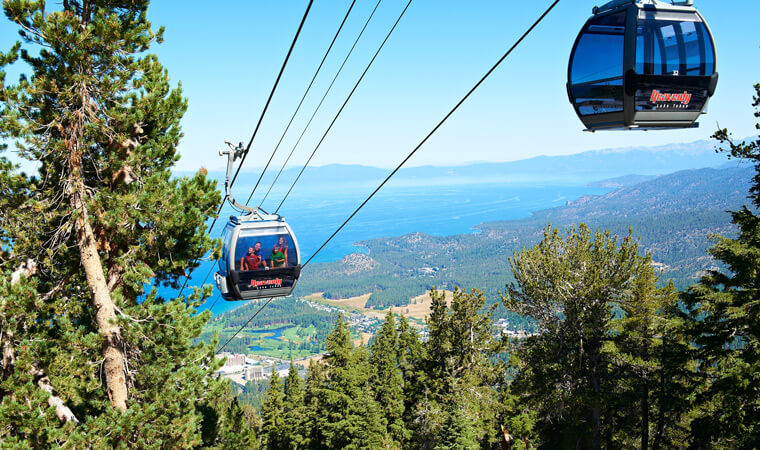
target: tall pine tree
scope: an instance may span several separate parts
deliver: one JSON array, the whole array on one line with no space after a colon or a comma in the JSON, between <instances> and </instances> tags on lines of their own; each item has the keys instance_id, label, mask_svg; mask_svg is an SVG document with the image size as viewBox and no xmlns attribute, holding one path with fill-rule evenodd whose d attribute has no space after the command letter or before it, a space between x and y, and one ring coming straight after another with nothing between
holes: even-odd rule
<instances>
[{"instance_id":1,"label":"tall pine tree","mask_svg":"<svg viewBox=\"0 0 760 450\"><path fill-rule=\"evenodd\" d=\"M191 345L210 315L194 312L209 290L196 291L189 297L167 301L145 287L150 283L175 285L193 261L214 249L215 243L205 232L205 224L221 197L203 171L189 178L174 178L170 170L179 157L175 149L182 135L179 123L187 105L180 88L170 86L167 72L148 49L162 38L163 30L154 31L147 19L148 0L66 0L55 9L44 1L4 0L4 14L18 29L22 40L0 57L0 71L17 62L22 75L14 85L0 76L0 137L15 144L18 156L37 164L34 177L20 173L3 158L0 163L3 194L0 200L0 297L2 362L0 376L0 440L14 444L117 447L228 445L244 445L249 433L240 430L240 412L225 381L214 379L213 345Z\"/></svg>"},{"instance_id":2,"label":"tall pine tree","mask_svg":"<svg viewBox=\"0 0 760 450\"><path fill-rule=\"evenodd\" d=\"M372 384L376 399L388 424L388 431L394 442L394 447L403 448L410 435L404 423L405 404L403 376L399 360L399 341L393 311L389 310L381 328L377 334L370 350L370 364L373 370L372 375Z\"/></svg>"},{"instance_id":3,"label":"tall pine tree","mask_svg":"<svg viewBox=\"0 0 760 450\"><path fill-rule=\"evenodd\" d=\"M285 435L287 439L287 448L296 449L304 447L307 440L304 430L306 419L305 415L306 413L305 398L303 380L301 380L297 366L291 360L288 375L285 386L285 402L284 406L285 412L284 419Z\"/></svg>"},{"instance_id":4,"label":"tall pine tree","mask_svg":"<svg viewBox=\"0 0 760 450\"><path fill-rule=\"evenodd\" d=\"M500 426L498 422L500 408L497 388L503 377L504 366L498 358L504 349L504 343L498 336L492 326L492 318L496 305L484 310L485 295L477 290L467 293L456 288L448 306L445 293L433 289L430 294L432 299L431 313L427 320L429 335L422 365L425 369L424 394L416 406L416 427L423 445L438 445L450 438L448 428L452 423L469 429L457 431L465 436L474 436L479 445L487 447L501 440Z\"/></svg>"},{"instance_id":5,"label":"tall pine tree","mask_svg":"<svg viewBox=\"0 0 760 450\"><path fill-rule=\"evenodd\" d=\"M698 284L690 288L684 299L692 314L692 336L697 345L695 358L699 363L699 378L707 381L701 387L698 401L701 407L701 416L692 423L692 431L697 445L708 447L760 448L760 214L760 137L746 142L734 141L727 129L721 129L714 136L724 147L719 150L754 166L755 173L749 196L751 205L732 213L733 222L738 228L738 237L716 237L717 242L709 253L724 265L724 269L711 270ZM755 118L760 118L760 84L757 84L753 105Z\"/></svg>"},{"instance_id":6,"label":"tall pine tree","mask_svg":"<svg viewBox=\"0 0 760 450\"><path fill-rule=\"evenodd\" d=\"M339 316L335 329L327 336L326 343L328 354L324 357L327 364L327 378L321 388L321 410L316 412L320 417L317 422L324 440L320 444L329 448L378 448L388 446L391 440L386 431L386 424L371 388L370 379L370 367L366 348L354 349L346 322Z\"/></svg>"},{"instance_id":7,"label":"tall pine tree","mask_svg":"<svg viewBox=\"0 0 760 450\"><path fill-rule=\"evenodd\" d=\"M287 437L286 435L285 413L284 409L285 403L285 395L282 389L282 382L276 369L273 365L270 378L269 387L267 391L261 407L262 428L260 434L261 448L274 449L286 448Z\"/></svg>"},{"instance_id":8,"label":"tall pine tree","mask_svg":"<svg viewBox=\"0 0 760 450\"><path fill-rule=\"evenodd\" d=\"M323 406L326 402L325 397L327 378L326 369L324 363L311 361L307 371L305 383L304 396L305 418L302 424L301 433L304 437L304 443L307 448L319 448L320 444L326 439L323 433L323 422L325 418Z\"/></svg>"},{"instance_id":9,"label":"tall pine tree","mask_svg":"<svg viewBox=\"0 0 760 450\"><path fill-rule=\"evenodd\" d=\"M427 395L425 384L425 348L417 331L410 326L409 321L402 315L399 319L398 334L398 362L402 377L405 403L403 420L407 431L407 446L420 445L424 440L426 426L424 422L425 415L418 416L419 410L417 406L423 404Z\"/></svg>"},{"instance_id":10,"label":"tall pine tree","mask_svg":"<svg viewBox=\"0 0 760 450\"><path fill-rule=\"evenodd\" d=\"M644 259L631 283L631 288L614 303L619 309L617 317L609 323L610 338L606 350L610 363L611 378L610 389L613 395L609 397L607 406L609 421L606 428L607 441L626 447L637 446L642 449L676 446L685 442L680 427L684 420L685 409L674 402L671 393L679 388L683 378L676 375L686 361L663 357L679 340L679 333L673 328L678 302L678 293L671 282L659 289L650 256Z\"/></svg>"},{"instance_id":11,"label":"tall pine tree","mask_svg":"<svg viewBox=\"0 0 760 450\"><path fill-rule=\"evenodd\" d=\"M608 400L607 394L611 380L609 354L604 349L609 336L614 303L630 289L642 262L637 245L629 234L620 242L608 233L592 232L582 223L578 229L570 228L565 236L550 227L545 230L543 240L531 249L524 249L509 259L516 282L508 286L507 308L535 320L540 334L529 337L523 344L519 355L526 369L519 372L513 386L516 392L527 395L538 412L537 427L545 445L552 447L601 447L604 435L603 422L609 422L610 417L603 417Z\"/></svg>"}]
</instances>

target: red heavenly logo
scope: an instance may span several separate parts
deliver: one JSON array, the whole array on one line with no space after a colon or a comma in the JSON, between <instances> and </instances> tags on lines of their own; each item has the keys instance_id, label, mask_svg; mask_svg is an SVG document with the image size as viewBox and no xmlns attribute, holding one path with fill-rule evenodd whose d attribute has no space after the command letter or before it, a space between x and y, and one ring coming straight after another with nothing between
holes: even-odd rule
<instances>
[{"instance_id":1,"label":"red heavenly logo","mask_svg":"<svg viewBox=\"0 0 760 450\"><path fill-rule=\"evenodd\" d=\"M281 287L282 285L282 278L276 278L269 280L251 280L249 287L253 288L262 287L260 286Z\"/></svg>"},{"instance_id":2,"label":"red heavenly logo","mask_svg":"<svg viewBox=\"0 0 760 450\"><path fill-rule=\"evenodd\" d=\"M685 105L689 104L693 95L686 91L682 93L662 93L658 90L653 90L650 100L651 103L666 102L679 102Z\"/></svg>"}]
</instances>

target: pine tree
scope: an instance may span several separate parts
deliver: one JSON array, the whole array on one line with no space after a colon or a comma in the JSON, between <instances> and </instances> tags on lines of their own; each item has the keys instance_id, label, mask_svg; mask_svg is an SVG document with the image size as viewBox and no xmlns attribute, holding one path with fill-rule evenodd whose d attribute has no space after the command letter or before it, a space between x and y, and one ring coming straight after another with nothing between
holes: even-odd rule
<instances>
[{"instance_id":1,"label":"pine tree","mask_svg":"<svg viewBox=\"0 0 760 450\"><path fill-rule=\"evenodd\" d=\"M417 414L419 410L418 406L424 403L427 393L425 379L425 348L420 340L418 332L411 327L405 316L399 317L398 337L399 347L398 362L401 373L405 400L403 421L407 430L407 447L420 446L424 440L426 427L421 423Z\"/></svg>"},{"instance_id":2,"label":"pine tree","mask_svg":"<svg viewBox=\"0 0 760 450\"><path fill-rule=\"evenodd\" d=\"M375 397L388 424L388 432L394 442L395 447L402 448L409 437L409 433L406 428L403 420L405 411L405 402L403 376L399 361L399 342L393 313L390 309L382 326L377 334L371 347L370 364L373 370L372 377L372 384Z\"/></svg>"},{"instance_id":3,"label":"pine tree","mask_svg":"<svg viewBox=\"0 0 760 450\"><path fill-rule=\"evenodd\" d=\"M608 338L614 302L628 290L643 261L630 234L621 241L607 233L592 233L583 223L578 229L570 228L565 237L550 227L545 230L543 240L533 248L516 253L510 260L516 282L508 286L508 296L504 299L506 308L537 321L539 333L523 342L519 357L529 369L519 372L513 386L515 393L529 395L538 411L537 429L545 445L552 447L601 447L604 433L603 422L610 417L602 417L607 401L606 394L610 380L610 359L604 348Z\"/></svg>"},{"instance_id":4,"label":"pine tree","mask_svg":"<svg viewBox=\"0 0 760 450\"><path fill-rule=\"evenodd\" d=\"M304 387L297 367L291 359L289 371L285 386L285 400L284 407L285 411L284 422L284 434L287 443L287 447L292 449L303 448L306 441L306 433L303 432L306 412Z\"/></svg>"},{"instance_id":5,"label":"pine tree","mask_svg":"<svg viewBox=\"0 0 760 450\"><path fill-rule=\"evenodd\" d=\"M458 407L457 401L453 403L455 407L451 408L446 411L446 418L439 437L439 442L435 445L434 450L477 450L480 446L476 434L474 421L469 417L464 409Z\"/></svg>"},{"instance_id":6,"label":"pine tree","mask_svg":"<svg viewBox=\"0 0 760 450\"><path fill-rule=\"evenodd\" d=\"M637 446L642 449L683 444L685 436L676 439L679 424L684 420L685 409L677 407L670 395L682 379L676 374L685 362L663 357L667 350L664 346L673 347L667 340L679 342L679 334L673 327L674 314L678 306L678 294L671 281L662 288L658 288L651 257L647 255L632 281L630 290L622 295L615 305L621 309L618 316L610 322L611 344L605 350L611 362L611 390L614 394L609 397L607 407L611 423L607 424L608 438L625 447Z\"/></svg>"},{"instance_id":7,"label":"pine tree","mask_svg":"<svg viewBox=\"0 0 760 450\"><path fill-rule=\"evenodd\" d=\"M663 302L664 306L659 315L658 332L662 338L657 352L654 356L658 362L658 369L654 375L653 398L656 404L653 411L652 448L656 450L663 448L682 446L692 443L688 426L693 414L694 374L696 364L693 360L693 345L688 332L690 320L683 310L682 302L673 300L678 294L670 282L662 291Z\"/></svg>"},{"instance_id":8,"label":"pine tree","mask_svg":"<svg viewBox=\"0 0 760 450\"><path fill-rule=\"evenodd\" d=\"M285 444L285 418L284 416L285 396L282 389L282 383L275 366L273 365L270 378L269 387L266 394L261 408L262 428L260 433L261 439L261 448L272 449L287 448Z\"/></svg>"},{"instance_id":9,"label":"pine tree","mask_svg":"<svg viewBox=\"0 0 760 450\"><path fill-rule=\"evenodd\" d=\"M409 386L412 393L418 391L412 386L416 386L417 382L421 375L421 365L424 358L424 347L420 340L419 333L410 326L408 321L404 316L400 316L398 330L398 363L402 374L404 386ZM410 397L407 396L407 402Z\"/></svg>"},{"instance_id":10,"label":"pine tree","mask_svg":"<svg viewBox=\"0 0 760 450\"><path fill-rule=\"evenodd\" d=\"M472 424L477 441L485 446L495 444L499 435L499 425L497 421L499 409L497 385L502 380L504 367L497 358L504 349L503 342L497 338L492 327L492 318L496 305L483 312L485 295L477 290L467 293L455 288L451 304L447 306L444 292L432 290L430 295L433 300L431 313L427 321L430 337L426 344L425 359L425 396L417 406L417 416L424 422L421 430L423 442L437 443L444 432L446 421L451 420L451 415L447 412L453 403L463 410Z\"/></svg>"},{"instance_id":11,"label":"pine tree","mask_svg":"<svg viewBox=\"0 0 760 450\"><path fill-rule=\"evenodd\" d=\"M530 402L525 401L522 396L514 393L511 387L510 379L505 379L500 390L500 403L502 406L501 416L499 419L501 423L501 438L504 446L517 450L521 450L535 447L540 440L535 431L538 412L530 406ZM512 355L510 364L514 367L519 367L520 364L515 355Z\"/></svg>"},{"instance_id":12,"label":"pine tree","mask_svg":"<svg viewBox=\"0 0 760 450\"><path fill-rule=\"evenodd\" d=\"M709 253L726 268L712 270L701 279L700 283L690 288L684 299L692 314L692 336L696 342L696 359L699 363L699 378L707 381L699 390L698 401L701 407L701 416L691 423L696 445L710 447L757 448L760 444L760 216L756 213L760 205L760 138L746 142L735 142L726 129L721 129L713 136L726 147L719 150L755 166L755 173L749 196L752 205L732 213L732 221L738 228L738 237L716 237L716 243ZM755 117L760 119L760 84L757 84L753 105L756 109Z\"/></svg>"},{"instance_id":13,"label":"pine tree","mask_svg":"<svg viewBox=\"0 0 760 450\"><path fill-rule=\"evenodd\" d=\"M321 411L311 411L321 415L318 423L324 441L319 444L329 448L377 448L386 446L392 441L386 432L386 424L370 385L370 371L368 353L365 348L354 349L350 339L350 333L343 318L339 317L335 329L327 336L326 343L328 353L325 357L328 377L320 393Z\"/></svg>"},{"instance_id":14,"label":"pine tree","mask_svg":"<svg viewBox=\"0 0 760 450\"><path fill-rule=\"evenodd\" d=\"M328 420L324 413L324 406L326 402L325 396L327 383L327 378L326 369L323 363L311 360L307 370L304 393L305 416L302 425L301 433L304 438L304 446L307 448L320 448L321 443L325 442L325 437L323 434L324 424Z\"/></svg>"},{"instance_id":15,"label":"pine tree","mask_svg":"<svg viewBox=\"0 0 760 450\"><path fill-rule=\"evenodd\" d=\"M191 345L210 315L194 313L211 289L192 292L189 297L167 301L145 287L151 283L175 285L193 261L217 247L204 229L221 197L203 171L190 178L174 178L170 170L178 158L176 147L182 135L179 122L187 106L180 87L171 88L166 70L148 50L153 43L162 41L163 29L154 32L146 18L148 1L115 1L65 0L59 9L47 9L45 1L9 0L2 3L5 15L18 26L22 40L0 57L0 71L21 60L23 76L13 86L0 76L0 138L16 144L18 155L38 165L36 176L21 174L4 159L0 159L0 177L3 193L0 203L0 298L0 322L3 359L0 380L0 440L26 445L46 445L119 447L229 445L246 445L247 434L238 429L240 412L227 383L212 376L220 364L213 358L214 345Z\"/></svg>"}]
</instances>

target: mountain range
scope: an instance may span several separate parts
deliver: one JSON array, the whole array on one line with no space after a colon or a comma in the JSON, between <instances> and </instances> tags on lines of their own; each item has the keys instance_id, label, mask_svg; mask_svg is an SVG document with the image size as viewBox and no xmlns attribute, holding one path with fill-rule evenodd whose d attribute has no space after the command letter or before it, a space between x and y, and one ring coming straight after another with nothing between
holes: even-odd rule
<instances>
[{"instance_id":1,"label":"mountain range","mask_svg":"<svg viewBox=\"0 0 760 450\"><path fill-rule=\"evenodd\" d=\"M541 156L510 162L492 162L455 166L422 166L403 168L393 177L394 185L406 185L511 182L581 182L586 183L633 174L645 176L656 176L683 170L722 166L726 163L725 156L715 153L715 141L702 140L689 143L651 147L638 147L598 150L563 156ZM298 183L311 186L334 185L337 181L342 186L375 184L389 173L391 169L354 165L331 164L317 167L308 166ZM280 189L285 189L296 177L301 169L297 167L290 167L284 170L278 182ZM247 184L246 179L256 181L261 170L243 168L241 172L242 184ZM261 186L268 187L277 173L277 169L270 168L262 179ZM224 171L211 171L210 176L219 180L224 180ZM247 162L252 163L252 157Z\"/></svg>"}]
</instances>

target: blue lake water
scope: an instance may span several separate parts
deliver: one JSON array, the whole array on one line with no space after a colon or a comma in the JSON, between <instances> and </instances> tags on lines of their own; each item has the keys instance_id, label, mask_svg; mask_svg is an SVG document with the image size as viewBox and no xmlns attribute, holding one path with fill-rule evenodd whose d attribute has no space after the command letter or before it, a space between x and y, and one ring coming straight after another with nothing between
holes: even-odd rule
<instances>
[{"instance_id":1,"label":"blue lake water","mask_svg":"<svg viewBox=\"0 0 760 450\"><path fill-rule=\"evenodd\" d=\"M280 337L282 337L282 333L287 329L292 328L292 326L285 326L280 328L264 330L249 331L250 334L257 335L261 335L263 334L274 333L270 336L263 337L265 339L280 340ZM252 346L248 346L251 351L263 351L264 349L257 345Z\"/></svg>"},{"instance_id":2,"label":"blue lake water","mask_svg":"<svg viewBox=\"0 0 760 450\"><path fill-rule=\"evenodd\" d=\"M265 334L274 333L270 336L266 336L265 339L280 340L284 331L293 327L291 326L279 327L281 328L262 330L251 331L248 333L255 335L261 335Z\"/></svg>"},{"instance_id":3,"label":"blue lake water","mask_svg":"<svg viewBox=\"0 0 760 450\"><path fill-rule=\"evenodd\" d=\"M389 182L315 258L313 262L335 261L353 252L366 250L354 244L359 241L419 232L438 236L477 232L473 227L483 222L518 219L527 216L533 211L560 206L581 196L606 193L607 189L590 188L583 186L588 180L564 180L546 184L534 183L480 182L449 184L440 179L431 183L421 182L417 184ZM346 184L337 180L333 183L308 186L297 186L280 212L287 220L296 234L301 251L302 262L309 258L330 235L372 191L377 184L376 180ZM242 175L235 184L235 195L245 200L256 178ZM194 271L188 286L200 285L215 262L205 261ZM233 210L226 205L211 234L218 235ZM242 302L226 302L219 299L212 312L218 314L242 305ZM283 194L275 189L270 196L273 211ZM166 297L176 296L176 291L162 287L159 294ZM217 293L215 287L215 294L201 309L209 307ZM270 200L263 207L270 210ZM211 275L206 283L214 282Z\"/></svg>"}]
</instances>

